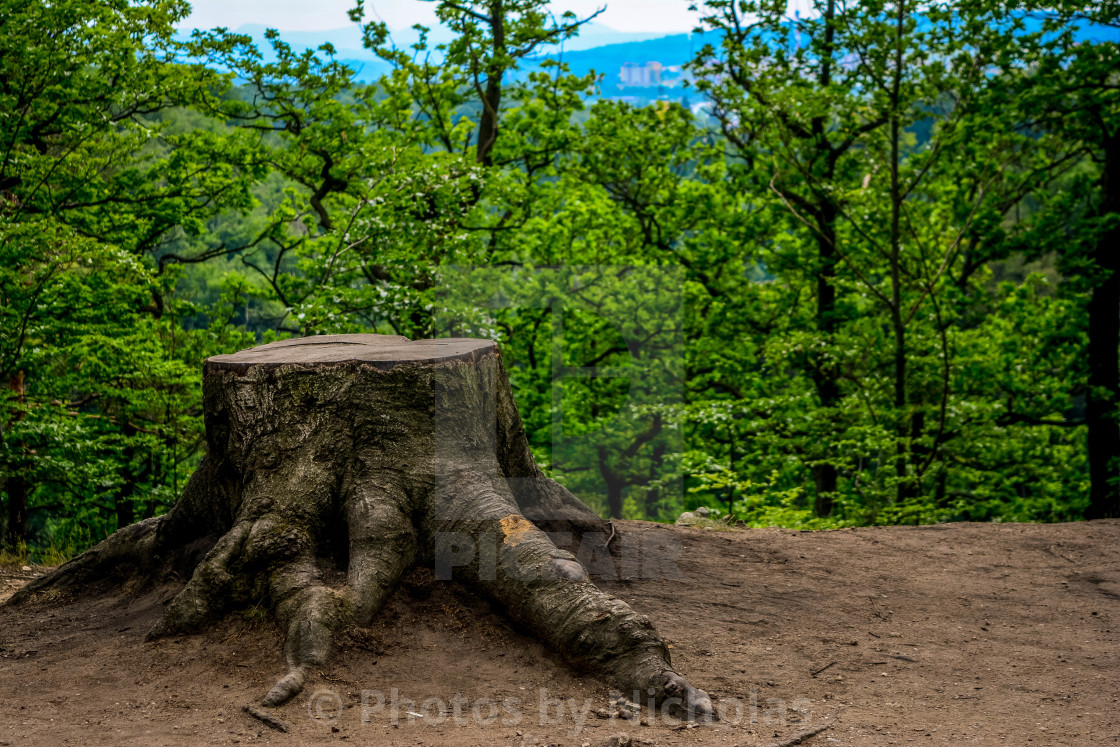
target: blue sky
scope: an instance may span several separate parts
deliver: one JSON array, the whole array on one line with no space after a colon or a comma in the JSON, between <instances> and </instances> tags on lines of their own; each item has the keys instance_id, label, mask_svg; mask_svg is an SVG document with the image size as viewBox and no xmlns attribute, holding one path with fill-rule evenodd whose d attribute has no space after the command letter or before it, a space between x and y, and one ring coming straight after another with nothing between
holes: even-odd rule
<instances>
[{"instance_id":1,"label":"blue sky","mask_svg":"<svg viewBox=\"0 0 1120 747\"><path fill-rule=\"evenodd\" d=\"M312 3L305 0L192 0L193 13L183 26L198 28L224 26L234 29L245 24L262 24L283 30L323 30L340 28L349 25L346 12L353 4L352 0L318 0ZM695 14L688 11L689 0L610 0L604 3L593 0L560 0L552 5L558 13L569 9L583 16L606 4L608 9L595 21L619 31L679 33L689 31L695 24ZM434 25L434 3L417 0L366 0L367 13L372 17L376 14L392 28L406 28L416 23Z\"/></svg>"}]
</instances>

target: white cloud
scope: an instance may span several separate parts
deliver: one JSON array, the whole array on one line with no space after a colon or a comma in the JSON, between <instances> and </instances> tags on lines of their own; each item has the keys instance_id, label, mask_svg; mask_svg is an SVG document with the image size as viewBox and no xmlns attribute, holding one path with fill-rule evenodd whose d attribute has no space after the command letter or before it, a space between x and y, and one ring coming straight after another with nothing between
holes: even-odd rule
<instances>
[{"instance_id":1,"label":"white cloud","mask_svg":"<svg viewBox=\"0 0 1120 747\"><path fill-rule=\"evenodd\" d=\"M347 10L354 4L349 0L319 0L311 4L303 0L192 0L192 12L182 25L187 28L209 28L223 26L234 29L246 24L259 24L284 30L326 30L348 26Z\"/></svg>"},{"instance_id":2,"label":"white cloud","mask_svg":"<svg viewBox=\"0 0 1120 747\"><path fill-rule=\"evenodd\" d=\"M337 29L348 25L347 12L353 4L352 0L319 0L311 4L303 0L192 0L192 13L182 26L189 28L207 28L225 26L233 29L246 24L260 24L288 31L303 30L307 31ZM687 32L695 25L696 15L688 11L689 0L611 0L604 2L593 0L559 0L551 5L557 14L570 9L583 18L606 4L606 9L595 21L620 31L647 32ZM371 17L380 17L392 28L406 28L416 23L431 25L435 23L434 3L417 0L366 0L366 10Z\"/></svg>"}]
</instances>

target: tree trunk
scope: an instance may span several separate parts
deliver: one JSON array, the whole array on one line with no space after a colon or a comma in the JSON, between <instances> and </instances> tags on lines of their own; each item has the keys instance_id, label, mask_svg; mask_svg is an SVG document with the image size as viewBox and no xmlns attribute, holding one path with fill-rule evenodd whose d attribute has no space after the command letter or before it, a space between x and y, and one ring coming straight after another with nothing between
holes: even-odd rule
<instances>
[{"instance_id":1,"label":"tree trunk","mask_svg":"<svg viewBox=\"0 0 1120 747\"><path fill-rule=\"evenodd\" d=\"M114 504L118 529L122 529L134 523L135 517L135 508L133 499L138 479L133 463L136 452L135 446L132 440L135 436L137 431L129 422L122 429L122 436L126 439L128 444L122 452L123 464L123 480L122 484L115 494Z\"/></svg>"},{"instance_id":2,"label":"tree trunk","mask_svg":"<svg viewBox=\"0 0 1120 747\"><path fill-rule=\"evenodd\" d=\"M16 444L13 449L18 456L9 465L8 477L1 485L8 497L3 543L17 547L26 541L26 527L28 516L28 498L32 487L25 475L29 465L24 457L26 449L25 444ZM25 372L21 370L9 377L8 387L20 408L8 427L22 419L24 415L23 407L25 394Z\"/></svg>"},{"instance_id":3,"label":"tree trunk","mask_svg":"<svg viewBox=\"0 0 1120 747\"><path fill-rule=\"evenodd\" d=\"M201 548L207 553L148 636L184 633L206 625L231 608L265 602L287 633L285 649L289 670L262 701L268 706L281 704L302 690L307 670L326 662L334 632L348 624L368 625L406 568L416 563L434 566L438 578L459 580L507 610L508 615L572 662L625 691L654 692L659 699L678 696L692 713L711 713L711 701L672 670L667 647L648 620L594 586L573 554L554 545L545 532L565 532L579 541L605 544L607 524L560 485L544 477L532 458L496 344L468 339L410 341L394 336L344 335L288 340L206 360L204 398L208 453L171 513L130 526L12 597L16 604L46 587L84 583L126 563L142 570L188 564Z\"/></svg>"},{"instance_id":4,"label":"tree trunk","mask_svg":"<svg viewBox=\"0 0 1120 747\"><path fill-rule=\"evenodd\" d=\"M661 491L655 484L660 470L664 462L666 447L665 443L658 443L653 449L651 457L645 496L645 517L655 520L659 514ZM731 471L734 475L734 455L732 455Z\"/></svg>"},{"instance_id":5,"label":"tree trunk","mask_svg":"<svg viewBox=\"0 0 1120 747\"><path fill-rule=\"evenodd\" d=\"M9 476L4 486L8 498L6 527L4 539L5 543L13 547L17 547L26 541L26 528L28 516L28 497L31 486L22 476L22 471L16 471L13 475Z\"/></svg>"},{"instance_id":6,"label":"tree trunk","mask_svg":"<svg viewBox=\"0 0 1120 747\"><path fill-rule=\"evenodd\" d=\"M821 205L820 218L821 234L818 238L817 304L816 315L817 328L825 340L825 348L831 349L836 326L836 301L835 278L836 268L835 229L836 213L835 208L829 201ZM837 489L837 470L835 465L829 462L819 462L813 468L815 491L814 511L817 516L826 517L831 514ZM819 355L814 367L814 381L822 408L827 409L836 407L839 401L839 389L833 364L822 362Z\"/></svg>"},{"instance_id":7,"label":"tree trunk","mask_svg":"<svg viewBox=\"0 0 1120 747\"><path fill-rule=\"evenodd\" d=\"M1120 253L1120 222L1099 237L1094 258L1104 278L1093 290L1088 306L1088 395L1086 404L1087 442L1090 473L1090 504L1086 514L1087 519L1120 517L1120 485L1117 480L1120 463L1120 425L1117 421L1117 408L1120 391ZM1120 217L1120 135L1109 138L1105 145L1105 163L1102 178L1102 199L1100 211L1103 217Z\"/></svg>"},{"instance_id":8,"label":"tree trunk","mask_svg":"<svg viewBox=\"0 0 1120 747\"><path fill-rule=\"evenodd\" d=\"M622 518L623 490L626 483L623 477L615 472L610 465L609 455L606 448L600 444L597 449L599 469L607 491L607 497L608 511L612 519Z\"/></svg>"},{"instance_id":9,"label":"tree trunk","mask_svg":"<svg viewBox=\"0 0 1120 747\"><path fill-rule=\"evenodd\" d=\"M826 350L833 348L836 325L836 292L835 281L837 257L836 244L837 209L830 196L820 200L818 216L819 231L818 238L817 303L816 316L817 328L823 337ZM832 513L837 485L838 474L836 466L829 462L820 462L813 467L815 490L814 512L819 517L828 517ZM825 31L818 82L822 89L830 86L835 46L835 0L827 1L821 20L825 25ZM819 356L815 366L814 379L822 409L836 408L840 398L836 373L832 363L822 364ZM829 124L825 116L817 116L812 123L812 129L820 150L822 163L827 164L825 179L830 182L834 177L836 155L824 134Z\"/></svg>"},{"instance_id":10,"label":"tree trunk","mask_svg":"<svg viewBox=\"0 0 1120 747\"><path fill-rule=\"evenodd\" d=\"M490 24L493 48L491 52L494 58L486 74L486 86L481 101L483 108L478 130L476 159L479 164L485 167L492 166L492 151L497 140L499 124L499 110L502 92L502 81L505 71L505 66L501 59L507 54L505 38L505 9L501 0L493 0L490 4Z\"/></svg>"}]
</instances>

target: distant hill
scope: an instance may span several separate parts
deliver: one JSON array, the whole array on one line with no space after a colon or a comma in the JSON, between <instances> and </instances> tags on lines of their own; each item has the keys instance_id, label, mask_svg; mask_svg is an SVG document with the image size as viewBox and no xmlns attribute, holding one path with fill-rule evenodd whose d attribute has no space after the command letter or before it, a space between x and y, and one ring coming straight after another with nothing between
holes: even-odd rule
<instances>
[{"instance_id":1,"label":"distant hill","mask_svg":"<svg viewBox=\"0 0 1120 747\"><path fill-rule=\"evenodd\" d=\"M545 49L538 59L561 59L570 66L572 72L583 75L594 71L602 75L601 96L633 96L640 98L683 98L685 92L679 85L679 73L665 72L663 86L637 89L620 85L619 73L624 64L656 62L666 68L680 66L690 61L705 43L717 44L715 32L664 34L637 32L621 32L601 24L589 23L581 31L579 36L566 42L562 48ZM335 47L336 57L358 71L359 80L372 80L390 71L389 65L361 45L361 33L356 25L325 31L281 31L281 38L297 50L312 49L328 42ZM1082 42L1120 41L1120 29L1081 23L1075 33ZM266 61L274 58L264 36L266 25L254 24L239 27L236 31L254 37ZM391 39L398 47L406 48L416 42L419 35L415 29L393 29ZM428 36L432 46L448 41L452 34L442 27L436 27ZM1041 27L1041 20L1028 20L1028 31ZM536 69L538 64L529 63L524 71Z\"/></svg>"},{"instance_id":2,"label":"distant hill","mask_svg":"<svg viewBox=\"0 0 1120 747\"><path fill-rule=\"evenodd\" d=\"M565 51L551 56L568 64L575 73L584 74L592 70L615 77L623 64L632 63L658 62L665 66L686 64L703 45L716 39L715 33L703 34L680 33L655 39L612 44L583 50Z\"/></svg>"},{"instance_id":3,"label":"distant hill","mask_svg":"<svg viewBox=\"0 0 1120 747\"><path fill-rule=\"evenodd\" d=\"M601 24L592 22L581 27L579 35L563 43L565 50L571 52L599 48L606 46L660 39L669 36L662 32L622 32Z\"/></svg>"},{"instance_id":4,"label":"distant hill","mask_svg":"<svg viewBox=\"0 0 1120 747\"><path fill-rule=\"evenodd\" d=\"M671 35L655 39L614 44L584 50L566 51L549 56L567 63L574 74L585 75L593 71L602 75L601 90L603 96L612 96L634 94L646 97L658 95L676 99L683 97L684 91L678 86L680 74L665 72L665 86L641 89L625 88L620 85L620 69L627 63L643 64L650 62L660 63L665 68L681 66L689 62L706 43L716 44L716 33L707 34L687 33Z\"/></svg>"},{"instance_id":5,"label":"distant hill","mask_svg":"<svg viewBox=\"0 0 1120 747\"><path fill-rule=\"evenodd\" d=\"M599 72L618 74L617 70L626 60L627 54L655 54L648 59L658 59L657 54L674 54L680 49L687 51L687 42L683 47L679 40L688 38L688 34L669 35L655 32L622 32L601 24L589 23L582 28L578 36L565 42L562 48L547 49L541 59L560 57L573 63L573 69L584 74L593 67ZM371 80L390 71L389 65L362 46L362 33L356 25L336 29L315 31L284 30L280 32L281 39L298 51L317 48L325 43L333 44L338 59L358 71L360 79ZM269 27L263 24L247 24L236 28L234 32L251 36L261 51L265 61L272 61L276 58L264 36ZM419 40L419 32L411 28L391 29L391 40L398 48L407 48ZM450 41L452 34L444 27L436 27L428 34L429 45L433 46ZM608 50L604 62L593 62L600 50ZM637 44L655 44L642 52L633 47ZM619 47L631 50L612 51ZM667 42L664 47L656 46L662 42Z\"/></svg>"}]
</instances>

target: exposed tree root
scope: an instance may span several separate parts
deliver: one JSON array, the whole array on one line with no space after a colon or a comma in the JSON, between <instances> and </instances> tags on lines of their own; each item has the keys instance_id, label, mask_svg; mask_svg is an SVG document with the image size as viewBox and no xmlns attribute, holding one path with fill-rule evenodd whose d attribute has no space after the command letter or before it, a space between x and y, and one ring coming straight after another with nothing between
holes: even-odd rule
<instances>
[{"instance_id":1,"label":"exposed tree root","mask_svg":"<svg viewBox=\"0 0 1120 747\"><path fill-rule=\"evenodd\" d=\"M271 728L284 733L288 733L289 729L287 724L272 714L250 704L242 707L242 711L259 720Z\"/></svg>"},{"instance_id":2,"label":"exposed tree root","mask_svg":"<svg viewBox=\"0 0 1120 747\"><path fill-rule=\"evenodd\" d=\"M334 635L346 625L369 625L405 570L416 562L435 568L438 578L458 580L492 601L574 665L594 673L622 691L678 699L684 711L705 717L713 712L709 697L673 670L668 649L648 619L596 588L571 550L555 546L547 531L602 545L614 538L614 530L560 485L544 477L532 459L496 346L480 340L424 341L357 335L282 342L208 360L204 379L208 454L171 513L121 530L90 551L27 586L9 602L20 603L46 588L80 585L124 568L148 576L190 571L190 578L149 633L149 638L195 631L231 609L265 602L286 634L284 649L288 668L261 702L276 707L300 693L310 672L328 660Z\"/></svg>"}]
</instances>

